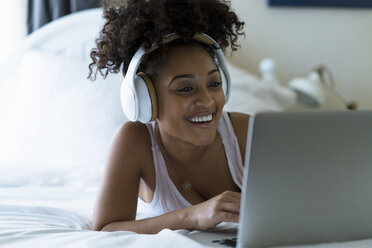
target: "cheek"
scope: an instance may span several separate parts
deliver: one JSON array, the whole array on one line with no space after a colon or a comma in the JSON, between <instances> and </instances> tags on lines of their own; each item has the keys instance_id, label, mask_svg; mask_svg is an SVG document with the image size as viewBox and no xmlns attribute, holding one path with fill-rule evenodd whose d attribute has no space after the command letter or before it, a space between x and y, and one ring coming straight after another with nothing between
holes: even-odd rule
<instances>
[{"instance_id":1,"label":"cheek","mask_svg":"<svg viewBox=\"0 0 372 248\"><path fill-rule=\"evenodd\" d=\"M221 108L223 108L224 105L226 100L223 90L221 89L215 96L214 98L216 102L217 105Z\"/></svg>"},{"instance_id":2,"label":"cheek","mask_svg":"<svg viewBox=\"0 0 372 248\"><path fill-rule=\"evenodd\" d=\"M226 101L226 98L224 93L222 89L221 89L220 93L219 102L223 104L221 105L224 105Z\"/></svg>"},{"instance_id":3,"label":"cheek","mask_svg":"<svg viewBox=\"0 0 372 248\"><path fill-rule=\"evenodd\" d=\"M183 100L182 101L178 98L174 96L168 95L164 96L162 96L158 101L158 116L159 120L164 119L169 119L169 120L177 118L182 115L185 115L190 106L190 105L189 101Z\"/></svg>"}]
</instances>

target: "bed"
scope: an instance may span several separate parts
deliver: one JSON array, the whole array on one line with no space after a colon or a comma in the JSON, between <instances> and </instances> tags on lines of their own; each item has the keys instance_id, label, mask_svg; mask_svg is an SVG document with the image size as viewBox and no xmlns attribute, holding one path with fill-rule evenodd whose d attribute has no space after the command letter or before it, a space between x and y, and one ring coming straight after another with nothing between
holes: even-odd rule
<instances>
[{"instance_id":1,"label":"bed","mask_svg":"<svg viewBox=\"0 0 372 248\"><path fill-rule=\"evenodd\" d=\"M166 229L155 235L145 235L124 231L111 233L91 231L90 227L94 205L101 179L106 153L115 130L126 120L120 108L119 89L122 78L120 74L110 76L104 81L98 74L96 82L91 82L87 79L90 49L94 46L94 41L103 22L100 9L93 9L76 13L59 19L45 26L27 37L23 45L8 59L1 65L0 102L0 247L203 247L207 247L202 238L209 233L186 230L178 230L174 231ZM251 114L261 111L282 111L288 109L295 101L295 95L283 87L264 85L258 77L229 63L228 64L233 81L231 101L225 108L230 111L239 111ZM353 247L372 247L372 241L352 242ZM215 230L233 229L238 227L229 223L224 223ZM146 218L139 205L137 218ZM338 247L350 247L350 243L342 243ZM332 244L324 247L336 247L336 244ZM288 101L281 101L285 95Z\"/></svg>"}]
</instances>

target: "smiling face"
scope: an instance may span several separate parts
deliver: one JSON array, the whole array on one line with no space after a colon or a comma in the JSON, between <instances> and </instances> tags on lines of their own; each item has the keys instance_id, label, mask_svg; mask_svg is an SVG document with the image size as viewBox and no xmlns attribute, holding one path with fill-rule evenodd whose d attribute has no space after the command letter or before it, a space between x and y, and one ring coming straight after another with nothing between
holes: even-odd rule
<instances>
[{"instance_id":1,"label":"smiling face","mask_svg":"<svg viewBox=\"0 0 372 248\"><path fill-rule=\"evenodd\" d=\"M224 94L222 88L220 75L216 65L211 57L203 47L194 43L193 45L179 45L172 47L168 53L166 61L161 68L161 72L154 82L158 98L158 104L159 112L157 121L163 139L174 139L195 145L203 146L211 144L215 138L218 121L219 121L225 100Z\"/></svg>"}]
</instances>

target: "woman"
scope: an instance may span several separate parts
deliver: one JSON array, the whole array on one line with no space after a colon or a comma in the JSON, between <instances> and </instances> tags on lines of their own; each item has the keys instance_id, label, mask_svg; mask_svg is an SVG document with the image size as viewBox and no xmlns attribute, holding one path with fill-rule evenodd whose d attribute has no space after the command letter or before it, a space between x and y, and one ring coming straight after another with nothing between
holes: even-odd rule
<instances>
[{"instance_id":1,"label":"woman","mask_svg":"<svg viewBox=\"0 0 372 248\"><path fill-rule=\"evenodd\" d=\"M153 120L148 122L127 122L118 129L110 152L105 174L93 221L93 229L106 231L127 230L139 233L156 233L165 228L174 229L190 229L207 230L222 222L238 222L240 205L240 192L249 115L222 112L227 93L223 86L225 77L216 50L211 44L214 42L223 49L230 45L233 51L237 49L237 38L244 25L230 9L228 3L217 0L135 0L123 2L123 6L106 6L104 14L107 21L97 42L97 48L92 50L91 56L94 62L89 66L92 74L95 67L106 76L110 72L118 73L121 67L126 81L131 81L132 76L128 69L143 48L144 54L140 58L137 72L141 72L154 87L156 100ZM139 220L135 220L138 201L143 204L152 212L154 217ZM132 89L132 86L124 87L124 96ZM212 43L204 40L211 36Z\"/></svg>"}]
</instances>

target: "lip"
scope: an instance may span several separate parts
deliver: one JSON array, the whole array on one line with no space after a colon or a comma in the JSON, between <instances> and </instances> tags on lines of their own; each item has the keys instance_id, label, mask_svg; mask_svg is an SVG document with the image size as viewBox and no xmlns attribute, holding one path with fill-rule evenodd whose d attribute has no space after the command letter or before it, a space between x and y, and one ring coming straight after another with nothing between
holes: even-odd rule
<instances>
[{"instance_id":1,"label":"lip","mask_svg":"<svg viewBox=\"0 0 372 248\"><path fill-rule=\"evenodd\" d=\"M198 128L204 129L208 129L212 127L214 124L215 117L215 113L214 112L212 113L207 113L199 114L193 117L199 116L203 116L207 115L212 114L212 120L207 122L193 122L189 120L186 120L194 126Z\"/></svg>"}]
</instances>

